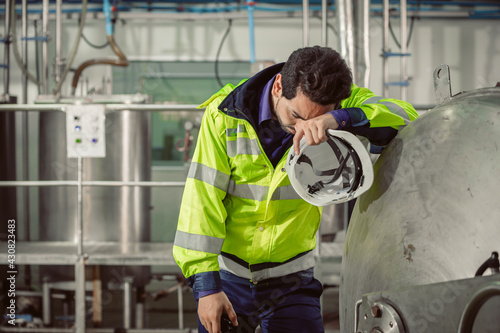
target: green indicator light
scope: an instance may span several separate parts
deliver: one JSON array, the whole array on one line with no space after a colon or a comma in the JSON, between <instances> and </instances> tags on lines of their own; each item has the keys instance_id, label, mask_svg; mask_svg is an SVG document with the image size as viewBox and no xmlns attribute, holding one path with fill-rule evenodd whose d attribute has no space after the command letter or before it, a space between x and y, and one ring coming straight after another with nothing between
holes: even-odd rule
<instances>
[{"instance_id":1,"label":"green indicator light","mask_svg":"<svg viewBox=\"0 0 500 333\"><path fill-rule=\"evenodd\" d=\"M79 138L78 138L74 141L77 143L81 143L83 141Z\"/></svg>"}]
</instances>

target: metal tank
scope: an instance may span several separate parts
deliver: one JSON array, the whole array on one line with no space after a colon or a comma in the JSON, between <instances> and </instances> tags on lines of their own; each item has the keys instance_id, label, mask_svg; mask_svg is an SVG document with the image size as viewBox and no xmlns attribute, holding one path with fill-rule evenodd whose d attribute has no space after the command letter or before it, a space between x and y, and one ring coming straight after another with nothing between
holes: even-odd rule
<instances>
[{"instance_id":1,"label":"metal tank","mask_svg":"<svg viewBox=\"0 0 500 333\"><path fill-rule=\"evenodd\" d=\"M444 98L444 103L429 111L402 130L386 149L374 165L375 181L371 189L357 200L347 233L343 258L340 295L340 314L341 332L348 333L355 332L356 313L356 304L365 294L383 291L405 289L423 285L472 278L483 262L500 249L500 203L498 194L500 187L500 87L472 91ZM439 293L436 298L425 301L426 306L433 306L432 300L439 306ZM447 323L447 332L456 332L455 323ZM431 329L432 322L427 321L428 327L425 332L443 332ZM373 310L367 317L376 317L378 309ZM498 305L497 314L491 322L498 324ZM409 298L407 303L416 302L416 298ZM396 304L396 308L402 308L403 304ZM390 293L381 293L383 298Z\"/></svg>"},{"instance_id":2,"label":"metal tank","mask_svg":"<svg viewBox=\"0 0 500 333\"><path fill-rule=\"evenodd\" d=\"M150 188L133 186L111 187L83 187L83 243L102 242L117 242L121 243L150 241ZM148 112L124 111L106 113L106 158L83 158L83 180L104 181L151 181L151 153L150 116ZM66 135L66 115L61 112L40 112L39 164L39 180L77 180L78 167L76 158L67 158ZM40 187L39 197L40 241L75 241L75 232L77 217L77 187ZM106 280L129 276L134 276L134 285L143 285L150 281L150 267L120 267L118 274L109 271L118 268L103 269L101 276ZM92 96L92 103L97 104L145 103L149 102L146 95L115 95L113 96ZM41 266L41 277L47 281L74 280L74 269ZM78 99L61 101L70 104L78 102Z\"/></svg>"}]
</instances>

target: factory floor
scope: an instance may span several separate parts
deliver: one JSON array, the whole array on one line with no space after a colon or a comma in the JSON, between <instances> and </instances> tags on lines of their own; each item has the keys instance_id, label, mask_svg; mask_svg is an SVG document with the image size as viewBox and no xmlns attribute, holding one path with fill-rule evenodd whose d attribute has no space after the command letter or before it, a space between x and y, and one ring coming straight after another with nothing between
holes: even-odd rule
<instances>
[{"instance_id":1,"label":"factory floor","mask_svg":"<svg viewBox=\"0 0 500 333\"><path fill-rule=\"evenodd\" d=\"M150 328L174 329L179 328L178 323L178 302L177 291L168 296L154 302L151 298L146 300L146 304L145 327ZM322 303L323 301L323 316L325 333L339 333L338 305L339 295L338 288L333 287L324 289ZM121 293L113 294L114 301L104 307L102 311L106 314L103 320L103 327L118 327L122 317L121 298ZM183 291L183 303L184 328L190 328L192 333L196 333L197 322L196 311L196 304L190 290Z\"/></svg>"},{"instance_id":2,"label":"factory floor","mask_svg":"<svg viewBox=\"0 0 500 333\"><path fill-rule=\"evenodd\" d=\"M178 305L179 297L177 289L173 290L164 297L154 301L154 295L163 290L173 289L176 281L164 282L152 280L150 284L146 287L144 309L144 325L145 329L174 330L179 329L179 318ZM100 328L117 328L124 327L123 320L123 290L102 290L102 321ZM51 327L64 328L69 328L73 325L74 311L73 292L65 293L54 290L52 294L51 314L52 322ZM322 298L322 305L325 333L339 333L339 287L325 287ZM182 292L184 329L189 329L193 333L197 333L196 303L190 289L185 287ZM19 303L33 304L32 311L28 311L35 317L42 317L41 313L42 301L40 297L19 297ZM92 300L92 292L87 292L87 319L86 328L98 327L93 323ZM33 272L38 276L38 267L32 267ZM26 290L23 285L19 290ZM132 328L136 326L132 323Z\"/></svg>"}]
</instances>

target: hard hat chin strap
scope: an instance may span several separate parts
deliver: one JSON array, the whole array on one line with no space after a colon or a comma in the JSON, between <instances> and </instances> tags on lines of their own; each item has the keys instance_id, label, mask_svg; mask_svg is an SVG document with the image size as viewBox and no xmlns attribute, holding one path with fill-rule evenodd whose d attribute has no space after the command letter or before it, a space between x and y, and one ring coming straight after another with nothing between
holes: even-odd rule
<instances>
[{"instance_id":1,"label":"hard hat chin strap","mask_svg":"<svg viewBox=\"0 0 500 333\"><path fill-rule=\"evenodd\" d=\"M344 170L353 172L351 170L347 170L346 165L347 161L351 157L354 164L354 178L351 186L349 181L343 183L343 189L350 188L346 193L350 193L358 188L362 175L362 166L358 155L353 147L347 141L342 138L329 135L330 138L327 142L335 154L340 164L338 168L323 171L315 169L310 158L304 154L300 155L296 162L297 164L304 163L309 164L316 176L333 176L329 181L318 181L312 185L308 185L308 192L312 195L318 192L327 185L337 181L342 174ZM334 138L339 141L344 145L348 152L344 158L341 151L334 141Z\"/></svg>"}]
</instances>

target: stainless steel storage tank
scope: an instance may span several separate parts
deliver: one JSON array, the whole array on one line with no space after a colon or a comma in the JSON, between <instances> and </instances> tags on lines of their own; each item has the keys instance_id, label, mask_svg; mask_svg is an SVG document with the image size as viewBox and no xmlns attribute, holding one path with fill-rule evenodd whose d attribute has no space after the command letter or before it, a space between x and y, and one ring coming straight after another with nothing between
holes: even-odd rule
<instances>
[{"instance_id":1,"label":"stainless steel storage tank","mask_svg":"<svg viewBox=\"0 0 500 333\"><path fill-rule=\"evenodd\" d=\"M126 186L120 187L93 187L83 187L83 227L84 243L99 242L146 242L150 240L150 188ZM151 156L150 114L146 112L128 111L118 111L106 114L106 158L83 158L83 180L106 181L151 181ZM40 112L39 169L40 180L77 180L77 158L67 158L66 143L66 115L61 112ZM77 217L77 187L63 187L41 187L39 205L40 241L75 241L75 232ZM146 95L115 95L113 96L93 96L91 103L98 104L144 103L149 101ZM43 266L41 270L42 278L53 280L73 280L73 268L63 269ZM129 267L123 271L121 267L117 270L122 277L126 275L135 276L134 285L145 285L149 280L150 270L146 267ZM65 100L64 103L74 103L78 100ZM103 277L110 274L102 273Z\"/></svg>"},{"instance_id":2,"label":"stainless steel storage tank","mask_svg":"<svg viewBox=\"0 0 500 333\"><path fill-rule=\"evenodd\" d=\"M358 199L347 233L342 268L340 306L341 332L354 332L355 304L363 294L377 291L401 289L413 286L475 277L476 271L492 252L500 250L500 203L498 194L500 186L500 88L487 88L456 95L450 100L429 111L402 130L380 157L374 167L375 182L370 190Z\"/></svg>"}]
</instances>

